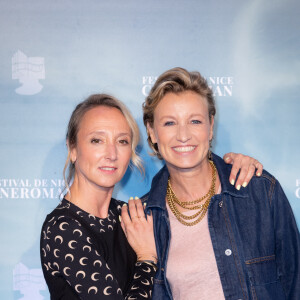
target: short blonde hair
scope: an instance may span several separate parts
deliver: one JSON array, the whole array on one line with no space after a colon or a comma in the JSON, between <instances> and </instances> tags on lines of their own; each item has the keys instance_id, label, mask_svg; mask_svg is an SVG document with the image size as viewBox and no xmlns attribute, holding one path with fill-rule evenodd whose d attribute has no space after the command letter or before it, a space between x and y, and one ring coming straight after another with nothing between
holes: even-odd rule
<instances>
[{"instance_id":1,"label":"short blonde hair","mask_svg":"<svg viewBox=\"0 0 300 300\"><path fill-rule=\"evenodd\" d=\"M209 120L211 121L212 117L216 115L215 101L212 90L208 85L206 79L198 72L190 72L182 68L177 67L169 70L160 75L151 90L148 96L143 104L143 118L144 124L147 128L147 124L153 128L154 116L154 112L156 108L164 96L168 93L173 93L178 94L182 92L189 91L194 92L207 99L208 105ZM153 144L150 137L149 132L147 132L148 138L147 138L149 146L150 146L156 156L160 159L162 158L158 150L157 144Z\"/></svg>"},{"instance_id":2,"label":"short blonde hair","mask_svg":"<svg viewBox=\"0 0 300 300\"><path fill-rule=\"evenodd\" d=\"M72 114L69 121L67 130L66 139L68 147L68 154L64 168L63 173L66 188L69 189L70 182L71 182L74 176L75 171L75 167L73 163L70 158L70 150L77 145L77 136L79 129L80 124L82 119L86 112L96 107L100 106L104 106L118 109L124 116L127 121L132 133L132 145L131 143L132 150L131 161L134 166L143 174L144 170L141 159L137 153L136 148L140 140L140 135L138 126L135 120L128 109L122 102L110 95L104 94L92 94L85 100L77 105ZM67 168L68 172L67 178L65 175Z\"/></svg>"}]
</instances>

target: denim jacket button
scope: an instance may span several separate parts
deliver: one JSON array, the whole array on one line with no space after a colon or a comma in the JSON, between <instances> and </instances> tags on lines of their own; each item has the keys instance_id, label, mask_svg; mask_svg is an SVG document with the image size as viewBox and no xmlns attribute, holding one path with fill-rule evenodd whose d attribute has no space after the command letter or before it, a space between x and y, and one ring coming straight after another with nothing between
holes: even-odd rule
<instances>
[{"instance_id":1,"label":"denim jacket button","mask_svg":"<svg viewBox=\"0 0 300 300\"><path fill-rule=\"evenodd\" d=\"M225 255L228 256L229 256L233 253L232 252L230 249L226 249L225 251Z\"/></svg>"},{"instance_id":2,"label":"denim jacket button","mask_svg":"<svg viewBox=\"0 0 300 300\"><path fill-rule=\"evenodd\" d=\"M223 201L220 201L219 203L219 207L222 207L223 203Z\"/></svg>"}]
</instances>

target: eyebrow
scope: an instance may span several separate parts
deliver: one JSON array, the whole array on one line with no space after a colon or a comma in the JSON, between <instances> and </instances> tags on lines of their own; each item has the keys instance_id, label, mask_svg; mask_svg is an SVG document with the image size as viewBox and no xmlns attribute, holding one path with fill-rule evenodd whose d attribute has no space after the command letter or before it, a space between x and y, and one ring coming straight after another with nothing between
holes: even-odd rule
<instances>
[{"instance_id":1,"label":"eyebrow","mask_svg":"<svg viewBox=\"0 0 300 300\"><path fill-rule=\"evenodd\" d=\"M93 131L89 133L88 132L88 136L95 134L106 134L106 131L98 130L100 131ZM123 136L127 136L131 137L132 135L131 133L127 132L122 132L118 134L117 133L117 137Z\"/></svg>"},{"instance_id":2,"label":"eyebrow","mask_svg":"<svg viewBox=\"0 0 300 300\"><path fill-rule=\"evenodd\" d=\"M159 120L161 120L165 119L165 118L176 119L176 116L168 115L164 115L166 116L162 116ZM192 114L188 117L190 118L197 117L201 116L199 117L204 117L204 115L199 113L195 114Z\"/></svg>"}]
</instances>

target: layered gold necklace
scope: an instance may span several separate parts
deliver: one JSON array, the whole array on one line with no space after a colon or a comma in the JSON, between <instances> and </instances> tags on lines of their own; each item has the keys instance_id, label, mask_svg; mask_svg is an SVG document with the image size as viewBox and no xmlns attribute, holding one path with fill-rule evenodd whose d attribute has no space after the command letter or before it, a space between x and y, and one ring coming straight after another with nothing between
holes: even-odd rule
<instances>
[{"instance_id":1,"label":"layered gold necklace","mask_svg":"<svg viewBox=\"0 0 300 300\"><path fill-rule=\"evenodd\" d=\"M216 175L217 171L213 161L209 160L212 170L212 179L211 186L207 194L196 200L190 201L181 201L178 199L171 186L170 177L168 181L167 192L167 200L170 208L173 213L179 222L187 226L191 226L195 225L201 221L205 215L207 211L211 198L215 195ZM194 215L188 216L184 215L184 213L180 212L176 205L176 204L185 209L190 210L198 210ZM204 200L206 201L200 204ZM184 221L189 220L190 222Z\"/></svg>"}]
</instances>

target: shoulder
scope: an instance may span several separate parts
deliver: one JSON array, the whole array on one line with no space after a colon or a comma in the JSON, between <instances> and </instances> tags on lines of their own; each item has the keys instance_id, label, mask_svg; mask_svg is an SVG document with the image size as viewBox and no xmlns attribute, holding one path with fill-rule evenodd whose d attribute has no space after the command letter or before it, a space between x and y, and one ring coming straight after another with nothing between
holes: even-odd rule
<instances>
[{"instance_id":1,"label":"shoulder","mask_svg":"<svg viewBox=\"0 0 300 300\"><path fill-rule=\"evenodd\" d=\"M116 212L118 213L116 214L121 214L121 209L124 204L128 204L126 202L112 198L111 197L110 209Z\"/></svg>"}]
</instances>

